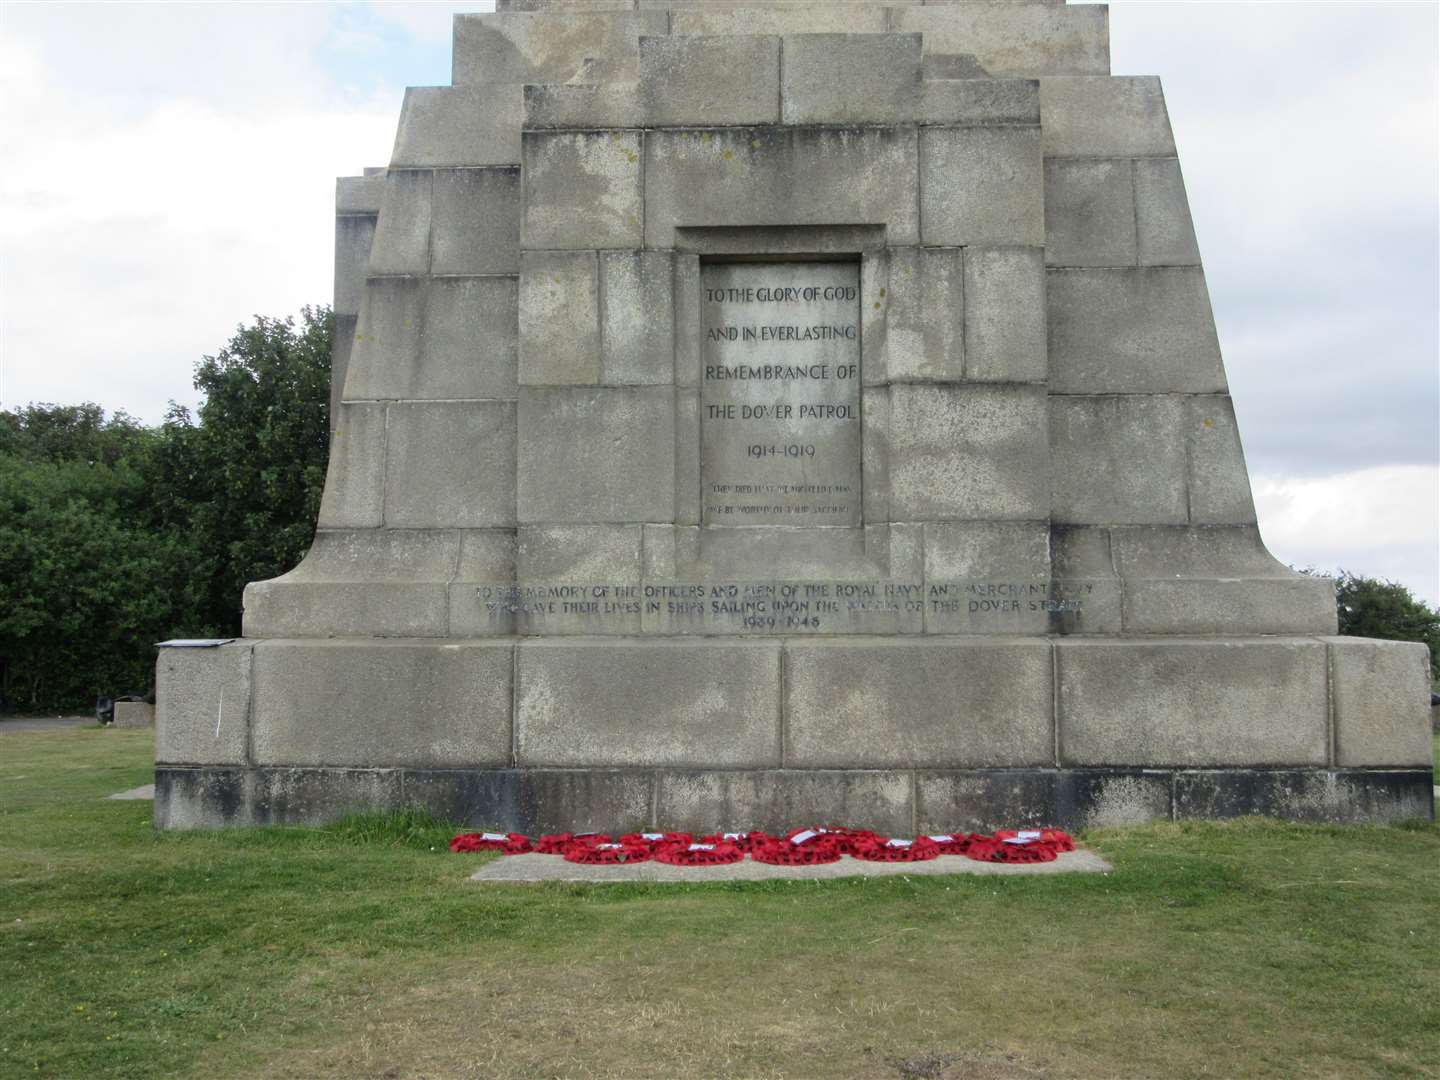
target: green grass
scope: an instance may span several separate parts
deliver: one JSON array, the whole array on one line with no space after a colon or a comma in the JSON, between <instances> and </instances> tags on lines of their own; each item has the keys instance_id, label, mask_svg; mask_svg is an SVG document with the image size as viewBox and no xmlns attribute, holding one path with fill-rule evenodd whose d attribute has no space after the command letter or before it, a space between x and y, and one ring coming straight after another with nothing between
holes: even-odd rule
<instances>
[{"instance_id":1,"label":"green grass","mask_svg":"<svg viewBox=\"0 0 1440 1080\"><path fill-rule=\"evenodd\" d=\"M199 834L156 834L147 804L101 798L149 780L150 733L81 729L0 737L0 1077L509 1077L1140 1077L1415 1077L1440 1075L1440 832L1428 824L1391 828L1308 827L1261 821L1151 826L1094 833L1085 839L1116 865L1111 875L1011 878L958 877L668 886L476 886L465 879L487 856L452 856L445 847L451 831L421 817L353 818L325 830L278 829Z\"/></svg>"}]
</instances>

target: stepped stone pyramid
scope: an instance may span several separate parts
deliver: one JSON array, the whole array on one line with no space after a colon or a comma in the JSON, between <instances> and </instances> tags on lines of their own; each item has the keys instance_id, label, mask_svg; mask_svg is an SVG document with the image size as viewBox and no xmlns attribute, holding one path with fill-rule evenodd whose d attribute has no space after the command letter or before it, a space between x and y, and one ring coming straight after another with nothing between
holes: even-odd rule
<instances>
[{"instance_id":1,"label":"stepped stone pyramid","mask_svg":"<svg viewBox=\"0 0 1440 1080\"><path fill-rule=\"evenodd\" d=\"M1337 637L1331 583L1291 572L1263 548L1173 135L1158 79L1110 76L1107 8L1053 2L500 0L497 13L455 17L452 85L407 90L390 165L337 185L335 435L314 548L293 572L246 589L243 639L214 648L163 648L158 669L157 823L168 826L322 821L346 810L417 806L457 821L507 829L744 828L836 821L895 833L1038 823L1072 826L1257 812L1330 821L1433 815L1424 647Z\"/></svg>"}]
</instances>

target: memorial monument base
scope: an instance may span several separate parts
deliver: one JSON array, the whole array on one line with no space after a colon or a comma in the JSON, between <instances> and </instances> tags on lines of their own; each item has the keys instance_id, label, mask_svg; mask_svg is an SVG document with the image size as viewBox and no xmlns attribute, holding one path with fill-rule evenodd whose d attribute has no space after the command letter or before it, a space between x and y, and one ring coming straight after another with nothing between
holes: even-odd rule
<instances>
[{"instance_id":1,"label":"memorial monument base","mask_svg":"<svg viewBox=\"0 0 1440 1080\"><path fill-rule=\"evenodd\" d=\"M1329 823L1433 818L1431 747L1425 717L1425 649L1415 644L1336 637L1170 638L932 637L918 638L567 638L242 640L213 648L161 650L155 824L164 828L323 823L350 812L420 809L458 824L518 831L781 829L814 822L843 823L893 834L1042 824L1074 829L1169 819L1265 815Z\"/></svg>"}]
</instances>

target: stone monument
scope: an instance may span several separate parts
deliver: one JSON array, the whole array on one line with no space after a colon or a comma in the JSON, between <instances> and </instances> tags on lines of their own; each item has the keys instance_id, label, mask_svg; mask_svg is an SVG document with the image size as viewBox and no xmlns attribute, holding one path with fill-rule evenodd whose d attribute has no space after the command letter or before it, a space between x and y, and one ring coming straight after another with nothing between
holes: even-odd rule
<instances>
[{"instance_id":1,"label":"stone monument","mask_svg":"<svg viewBox=\"0 0 1440 1080\"><path fill-rule=\"evenodd\" d=\"M459 822L518 830L763 827L834 821L895 833L1042 823L1070 826L1254 813L1343 822L1433 816L1423 646L1337 637L1331 583L1281 566L1262 545L1179 164L1159 80L1109 75L1107 8L1052 1L499 0L499 12L455 18L452 85L407 90L390 164L337 184L335 419L329 473L313 549L295 571L246 589L243 640L160 652L156 820L162 827L320 821L349 810L419 807Z\"/></svg>"}]
</instances>

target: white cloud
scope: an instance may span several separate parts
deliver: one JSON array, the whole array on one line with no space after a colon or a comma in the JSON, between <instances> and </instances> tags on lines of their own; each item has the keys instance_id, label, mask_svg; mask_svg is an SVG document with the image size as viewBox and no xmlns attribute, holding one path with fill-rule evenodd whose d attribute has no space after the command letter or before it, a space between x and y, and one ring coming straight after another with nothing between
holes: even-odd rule
<instances>
[{"instance_id":1,"label":"white cloud","mask_svg":"<svg viewBox=\"0 0 1440 1080\"><path fill-rule=\"evenodd\" d=\"M1440 606L1440 466L1394 466L1360 470L1317 478L1292 478L1260 475L1253 477L1253 488L1262 532L1268 548L1276 557L1295 566L1347 571L1402 583L1433 606Z\"/></svg>"}]
</instances>

